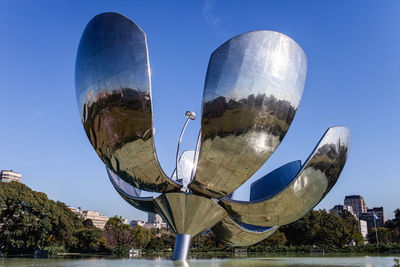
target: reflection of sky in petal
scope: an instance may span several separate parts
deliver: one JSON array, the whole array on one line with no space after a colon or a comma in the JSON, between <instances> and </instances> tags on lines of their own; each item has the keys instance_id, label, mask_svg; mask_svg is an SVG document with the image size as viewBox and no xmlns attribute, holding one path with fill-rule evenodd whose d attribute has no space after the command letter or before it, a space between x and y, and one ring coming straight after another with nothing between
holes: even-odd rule
<instances>
[{"instance_id":1,"label":"reflection of sky in petal","mask_svg":"<svg viewBox=\"0 0 400 267\"><path fill-rule=\"evenodd\" d=\"M194 173L194 170L193 170L197 163L198 157L198 152L196 155L196 159L194 159L195 150L191 151L184 151L181 156L178 163L178 167L179 179L182 179L182 183L186 189L187 186L190 182L192 177L192 173ZM176 180L176 173L174 170L172 177L173 180Z\"/></svg>"},{"instance_id":2,"label":"reflection of sky in petal","mask_svg":"<svg viewBox=\"0 0 400 267\"><path fill-rule=\"evenodd\" d=\"M141 195L141 190L127 183L107 168L107 172L114 185L120 190L127 195L134 197L140 197Z\"/></svg>"},{"instance_id":3,"label":"reflection of sky in petal","mask_svg":"<svg viewBox=\"0 0 400 267\"><path fill-rule=\"evenodd\" d=\"M271 135L269 133L261 132L252 132L252 134L248 142L249 145L253 150L256 154L265 153L269 152L272 153L273 152L273 148L277 146L279 143L279 138Z\"/></svg>"}]
</instances>

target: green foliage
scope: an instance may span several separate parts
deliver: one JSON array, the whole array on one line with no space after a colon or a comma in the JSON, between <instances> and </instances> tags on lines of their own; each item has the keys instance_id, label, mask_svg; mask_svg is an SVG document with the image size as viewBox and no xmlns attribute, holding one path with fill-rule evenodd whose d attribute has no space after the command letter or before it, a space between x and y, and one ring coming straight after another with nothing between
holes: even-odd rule
<instances>
[{"instance_id":1,"label":"green foliage","mask_svg":"<svg viewBox=\"0 0 400 267\"><path fill-rule=\"evenodd\" d=\"M84 221L71 212L64 203L49 200L44 193L34 191L20 183L12 182L10 183L0 183L0 248L3 252L16 251L20 253L32 253L34 248L44 248L49 249L51 254L67 251L92 252L97 251L107 251L117 255L128 255L129 248L140 248L155 251L162 251L174 247L175 241L175 235L167 230L148 229L141 227L132 228L123 222L122 218L117 216L110 218L105 227L104 231L96 228L91 220ZM361 252L374 253L396 251L400 250L400 209L396 209L395 218L387 221L385 227L378 228L378 232L380 244L376 245L375 231L371 231L369 238L370 244L364 245L357 221L349 212L344 211L337 215L322 210L318 211L311 211L301 219L288 225L282 227L267 239L249 247L250 252L308 252L317 246L331 252L349 252L356 253ZM223 244L216 239L210 231L193 237L192 250L199 252L233 252L232 248ZM353 240L357 243L357 247L349 247L348 243Z\"/></svg>"},{"instance_id":2,"label":"green foliage","mask_svg":"<svg viewBox=\"0 0 400 267\"><path fill-rule=\"evenodd\" d=\"M383 243L400 243L400 209L397 209L394 211L395 215L394 219L389 220L386 222L385 227L378 227L377 231L378 233L378 239L380 244ZM377 243L376 236L375 228L372 228L368 235L368 239L370 243Z\"/></svg>"},{"instance_id":3,"label":"green foliage","mask_svg":"<svg viewBox=\"0 0 400 267\"><path fill-rule=\"evenodd\" d=\"M127 247L122 247L123 246L119 247L108 247L109 251L110 250L112 255L119 256L127 256L129 253L129 249L131 248Z\"/></svg>"},{"instance_id":4,"label":"green foliage","mask_svg":"<svg viewBox=\"0 0 400 267\"><path fill-rule=\"evenodd\" d=\"M280 247L284 245L287 241L286 237L284 233L278 230L268 238L259 242L258 243L251 246L250 246L248 250L252 252L262 252L268 250L272 247Z\"/></svg>"},{"instance_id":5,"label":"green foliage","mask_svg":"<svg viewBox=\"0 0 400 267\"><path fill-rule=\"evenodd\" d=\"M139 226L134 229L133 229L132 233L136 242L135 245L139 248L145 248L150 241L154 236L149 230L143 227Z\"/></svg>"},{"instance_id":6,"label":"green foliage","mask_svg":"<svg viewBox=\"0 0 400 267\"><path fill-rule=\"evenodd\" d=\"M168 249L169 248L174 248L175 241L176 235L171 232L164 231L166 232L162 234L161 233L161 237L164 243L164 248Z\"/></svg>"},{"instance_id":7,"label":"green foliage","mask_svg":"<svg viewBox=\"0 0 400 267\"><path fill-rule=\"evenodd\" d=\"M46 246L58 246L75 244L78 240L74 236L74 231L82 226L81 220L74 214L70 211L64 203L52 201L47 198L46 194L39 192L35 192L23 184L14 182L8 183L0 183L0 205L1 209L0 218L0 223L2 226L0 230L0 249L6 251L14 249L30 248L42 248Z\"/></svg>"},{"instance_id":8,"label":"green foliage","mask_svg":"<svg viewBox=\"0 0 400 267\"><path fill-rule=\"evenodd\" d=\"M48 246L50 247L45 247L44 249L49 251L49 255L56 255L58 253L65 253L67 251L65 247L63 246Z\"/></svg>"},{"instance_id":9,"label":"green foliage","mask_svg":"<svg viewBox=\"0 0 400 267\"><path fill-rule=\"evenodd\" d=\"M299 246L300 245L335 247L340 248L346 246L353 240L358 244L363 244L363 239L358 229L358 223L354 217L345 212L337 216L329 213L324 210L316 211L312 210L302 218L295 222L280 228L287 238L287 245Z\"/></svg>"},{"instance_id":10,"label":"green foliage","mask_svg":"<svg viewBox=\"0 0 400 267\"><path fill-rule=\"evenodd\" d=\"M4 251L32 251L37 248L48 248L51 254L67 250L80 250L93 251L98 249L104 247L105 243L101 230L95 228L90 220L84 221L71 212L65 204L61 202L56 202L48 199L45 193L35 192L25 185L17 182L12 182L8 183L0 183L0 224L2 224L0 231L0 248Z\"/></svg>"},{"instance_id":11,"label":"green foliage","mask_svg":"<svg viewBox=\"0 0 400 267\"><path fill-rule=\"evenodd\" d=\"M105 225L104 234L106 241L106 242L109 246L120 247L130 247L135 245L135 239L133 234L132 229L129 225L123 223L122 218L117 216L114 216L109 219Z\"/></svg>"},{"instance_id":12,"label":"green foliage","mask_svg":"<svg viewBox=\"0 0 400 267\"><path fill-rule=\"evenodd\" d=\"M74 234L74 236L80 241L75 245L74 249L78 250L79 251L90 251L97 250L101 247L104 247L105 240L103 238L103 232L99 229L93 227L91 228L84 228L77 230Z\"/></svg>"},{"instance_id":13,"label":"green foliage","mask_svg":"<svg viewBox=\"0 0 400 267\"><path fill-rule=\"evenodd\" d=\"M157 251L163 251L165 246L165 245L162 238L153 238L148 244L146 247L146 249Z\"/></svg>"},{"instance_id":14,"label":"green foliage","mask_svg":"<svg viewBox=\"0 0 400 267\"><path fill-rule=\"evenodd\" d=\"M117 216L114 216L109 219L105 225L104 234L105 239L108 246L117 247L132 247L145 248L154 236L154 234L149 230L139 226L135 228L133 228L128 225L123 223L122 218Z\"/></svg>"}]
</instances>

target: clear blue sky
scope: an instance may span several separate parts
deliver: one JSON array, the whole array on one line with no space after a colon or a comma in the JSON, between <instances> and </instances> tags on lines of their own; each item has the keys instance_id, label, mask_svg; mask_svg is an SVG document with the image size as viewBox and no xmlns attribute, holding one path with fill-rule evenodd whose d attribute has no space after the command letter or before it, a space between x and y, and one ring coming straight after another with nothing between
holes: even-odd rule
<instances>
[{"instance_id":1,"label":"clear blue sky","mask_svg":"<svg viewBox=\"0 0 400 267\"><path fill-rule=\"evenodd\" d=\"M334 125L346 125L352 130L353 140L349 158L339 181L317 208L329 208L342 202L346 194L361 194L369 207L383 205L387 216L391 217L394 209L400 207L400 178L398 170L400 163L400 111L400 1L148 1L2 1L0 3L0 90L1 94L0 123L0 169L12 169L23 174L23 182L35 190L45 192L52 199L62 201L72 206L100 211L109 216L117 214L130 219L145 218L145 214L136 210L123 201L112 188L102 163L90 145L79 119L75 97L74 80L75 57L80 37L86 25L94 15L108 11L120 12L135 22L147 33L152 74L154 117L156 132L156 147L163 168L168 174L173 170L176 145L180 130L185 120L184 112L190 109L199 114L205 74L210 54L225 41L240 33L261 29L275 30L290 36L302 46L308 58L308 74L302 101L288 134L273 156L235 195L240 199L247 199L250 183L277 167L297 159L305 160L326 129ZM183 149L193 148L200 120L190 123L184 139Z\"/></svg>"}]
</instances>

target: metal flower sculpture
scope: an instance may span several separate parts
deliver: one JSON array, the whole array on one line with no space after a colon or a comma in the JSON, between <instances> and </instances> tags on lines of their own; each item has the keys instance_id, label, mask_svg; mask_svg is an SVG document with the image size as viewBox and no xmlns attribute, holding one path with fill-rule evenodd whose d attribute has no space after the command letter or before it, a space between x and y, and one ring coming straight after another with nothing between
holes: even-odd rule
<instances>
[{"instance_id":1,"label":"metal flower sculpture","mask_svg":"<svg viewBox=\"0 0 400 267\"><path fill-rule=\"evenodd\" d=\"M186 259L192 237L209 229L221 240L233 246L247 246L267 238L280 226L298 220L319 203L335 184L345 164L350 142L350 131L344 127L332 127L327 130L309 157L302 165L300 161L290 162L251 184L250 201L238 201L231 198L231 194L257 171L273 153L285 136L298 108L302 95L306 74L306 56L298 44L287 36L277 32L262 30L242 34L227 41L211 54L205 82L202 107L201 130L195 151L185 151L178 162L179 148L177 154L177 166L174 176L168 177L163 171L158 162L154 146L154 131L152 117L152 101L149 60L145 33L134 23L118 13L103 13L93 18L85 29L80 42L76 62L76 94L83 126L93 147L106 166L110 180L117 191L131 205L141 210L160 214L177 236L173 259L178 260ZM141 197L141 190L161 193L156 197ZM188 112L185 127L190 119L195 119L194 112Z\"/></svg>"}]
</instances>

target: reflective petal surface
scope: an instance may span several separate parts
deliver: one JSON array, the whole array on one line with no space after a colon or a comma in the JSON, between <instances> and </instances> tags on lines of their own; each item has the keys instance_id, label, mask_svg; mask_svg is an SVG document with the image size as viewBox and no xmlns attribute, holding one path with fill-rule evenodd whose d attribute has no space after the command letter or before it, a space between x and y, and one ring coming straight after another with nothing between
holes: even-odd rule
<instances>
[{"instance_id":1,"label":"reflective petal surface","mask_svg":"<svg viewBox=\"0 0 400 267\"><path fill-rule=\"evenodd\" d=\"M155 208L153 201L154 197L140 197L142 191L138 189L127 183L110 170L106 168L109 178L112 184L121 197L134 207L143 211L148 212L156 213Z\"/></svg>"},{"instance_id":2,"label":"reflective petal surface","mask_svg":"<svg viewBox=\"0 0 400 267\"><path fill-rule=\"evenodd\" d=\"M182 184L185 187L189 184L192 178L197 162L196 154L194 150L190 150L188 151L184 151L181 156L179 160L178 167L179 179L178 179ZM171 177L173 180L177 180L176 174L176 170L175 169Z\"/></svg>"},{"instance_id":3,"label":"reflective petal surface","mask_svg":"<svg viewBox=\"0 0 400 267\"><path fill-rule=\"evenodd\" d=\"M191 194L179 193L167 193L161 195L154 200L159 213L166 221L171 228L176 233L194 236L210 228L227 215L226 211L218 204L214 200L207 198Z\"/></svg>"},{"instance_id":4,"label":"reflective petal surface","mask_svg":"<svg viewBox=\"0 0 400 267\"><path fill-rule=\"evenodd\" d=\"M231 39L218 48L212 55L209 64L204 88L201 127L201 144L197 170L192 183L188 187L196 193L216 198L223 197L231 193L253 175L271 155L283 139L294 117L301 99L306 75L306 57L302 49L294 40L283 34L270 31L255 31L240 35Z\"/></svg>"},{"instance_id":5,"label":"reflective petal surface","mask_svg":"<svg viewBox=\"0 0 400 267\"><path fill-rule=\"evenodd\" d=\"M328 129L316 147L299 172L289 185L281 191L275 196L248 202L244 201L237 201L229 199L222 199L222 203L226 208L230 216L236 221L261 226L270 226L287 224L297 220L303 216L320 202L323 198L330 190L336 182L343 168L346 161L350 145L350 132L348 128L344 127L333 127Z\"/></svg>"},{"instance_id":6,"label":"reflective petal surface","mask_svg":"<svg viewBox=\"0 0 400 267\"><path fill-rule=\"evenodd\" d=\"M211 229L213 233L217 238L223 242L232 246L249 246L253 244L257 243L263 240L273 234L279 227L258 227L250 225L240 225L238 224L228 216L221 221L217 224Z\"/></svg>"},{"instance_id":7,"label":"reflective petal surface","mask_svg":"<svg viewBox=\"0 0 400 267\"><path fill-rule=\"evenodd\" d=\"M150 73L146 38L144 32L134 23L122 15L115 13L103 13L93 18L86 27L80 41L76 62L75 75L76 95L82 122L87 135L94 149L107 167L128 183L138 188L149 191L165 192L179 190L179 186L166 176L159 165L154 148L154 136L152 118L152 107Z\"/></svg>"}]
</instances>

